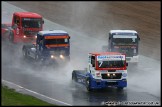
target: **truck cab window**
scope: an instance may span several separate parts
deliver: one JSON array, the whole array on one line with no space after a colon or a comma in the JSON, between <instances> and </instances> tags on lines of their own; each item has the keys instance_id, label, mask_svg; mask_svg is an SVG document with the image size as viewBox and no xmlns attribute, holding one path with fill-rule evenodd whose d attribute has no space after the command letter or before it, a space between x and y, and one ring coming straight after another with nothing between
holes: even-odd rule
<instances>
[{"instance_id":1,"label":"truck cab window","mask_svg":"<svg viewBox=\"0 0 162 107\"><path fill-rule=\"evenodd\" d=\"M14 20L13 18L14 24L12 26L15 30L19 25L20 22L18 17L16 16L14 16Z\"/></svg>"},{"instance_id":2,"label":"truck cab window","mask_svg":"<svg viewBox=\"0 0 162 107\"><path fill-rule=\"evenodd\" d=\"M109 32L109 41L112 37L112 36Z\"/></svg>"},{"instance_id":3,"label":"truck cab window","mask_svg":"<svg viewBox=\"0 0 162 107\"><path fill-rule=\"evenodd\" d=\"M14 19L14 23L16 23L16 17L15 15L13 21Z\"/></svg>"},{"instance_id":4,"label":"truck cab window","mask_svg":"<svg viewBox=\"0 0 162 107\"><path fill-rule=\"evenodd\" d=\"M92 67L95 67L95 56L91 56L91 61Z\"/></svg>"},{"instance_id":5,"label":"truck cab window","mask_svg":"<svg viewBox=\"0 0 162 107\"><path fill-rule=\"evenodd\" d=\"M19 27L20 24L20 20L18 18L16 22Z\"/></svg>"},{"instance_id":6,"label":"truck cab window","mask_svg":"<svg viewBox=\"0 0 162 107\"><path fill-rule=\"evenodd\" d=\"M14 23L18 25L19 27L20 23L20 18L16 16L14 16Z\"/></svg>"}]
</instances>

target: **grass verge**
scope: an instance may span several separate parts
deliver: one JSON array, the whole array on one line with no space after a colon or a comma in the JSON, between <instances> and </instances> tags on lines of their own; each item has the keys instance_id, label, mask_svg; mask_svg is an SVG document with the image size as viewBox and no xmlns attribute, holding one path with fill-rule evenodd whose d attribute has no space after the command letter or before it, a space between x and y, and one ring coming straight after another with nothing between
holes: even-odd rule
<instances>
[{"instance_id":1,"label":"grass verge","mask_svg":"<svg viewBox=\"0 0 162 107\"><path fill-rule=\"evenodd\" d=\"M41 100L29 95L24 94L16 92L14 89L10 89L6 86L1 86L1 99L2 97L1 102L2 106L55 106L53 105Z\"/></svg>"}]
</instances>

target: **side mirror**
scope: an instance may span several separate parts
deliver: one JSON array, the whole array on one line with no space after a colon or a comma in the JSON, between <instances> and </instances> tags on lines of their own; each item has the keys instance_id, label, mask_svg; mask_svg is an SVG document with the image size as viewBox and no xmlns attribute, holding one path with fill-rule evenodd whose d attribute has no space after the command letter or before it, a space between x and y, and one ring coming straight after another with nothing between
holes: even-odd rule
<instances>
[{"instance_id":1,"label":"side mirror","mask_svg":"<svg viewBox=\"0 0 162 107\"><path fill-rule=\"evenodd\" d=\"M44 24L44 20L42 18L42 24Z\"/></svg>"},{"instance_id":2,"label":"side mirror","mask_svg":"<svg viewBox=\"0 0 162 107\"><path fill-rule=\"evenodd\" d=\"M92 64L92 67L95 67L95 64Z\"/></svg>"},{"instance_id":3,"label":"side mirror","mask_svg":"<svg viewBox=\"0 0 162 107\"><path fill-rule=\"evenodd\" d=\"M128 63L126 63L126 66L128 66Z\"/></svg>"},{"instance_id":4,"label":"side mirror","mask_svg":"<svg viewBox=\"0 0 162 107\"><path fill-rule=\"evenodd\" d=\"M140 42L140 38L138 34L137 33L137 37Z\"/></svg>"}]
</instances>

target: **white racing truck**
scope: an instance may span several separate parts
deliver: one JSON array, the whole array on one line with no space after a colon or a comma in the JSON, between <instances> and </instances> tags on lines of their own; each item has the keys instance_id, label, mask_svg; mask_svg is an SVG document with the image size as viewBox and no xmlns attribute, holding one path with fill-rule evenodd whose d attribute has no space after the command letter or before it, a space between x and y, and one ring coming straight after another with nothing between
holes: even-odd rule
<instances>
[{"instance_id":1,"label":"white racing truck","mask_svg":"<svg viewBox=\"0 0 162 107\"><path fill-rule=\"evenodd\" d=\"M126 58L125 54L120 53L116 52L103 52L99 53L89 53L88 58L88 68L87 68L84 70L73 70L72 73L72 80L73 80L86 86L87 90L90 91L93 89L99 89L109 87L117 87L118 89L122 89L125 87L127 87L127 69L128 63L126 62Z\"/></svg>"},{"instance_id":2,"label":"white racing truck","mask_svg":"<svg viewBox=\"0 0 162 107\"><path fill-rule=\"evenodd\" d=\"M139 43L140 39L138 33L134 30L110 30L109 34L108 45L108 50L106 51L115 52L125 53L126 54L126 58L127 62L138 62L139 52Z\"/></svg>"}]
</instances>

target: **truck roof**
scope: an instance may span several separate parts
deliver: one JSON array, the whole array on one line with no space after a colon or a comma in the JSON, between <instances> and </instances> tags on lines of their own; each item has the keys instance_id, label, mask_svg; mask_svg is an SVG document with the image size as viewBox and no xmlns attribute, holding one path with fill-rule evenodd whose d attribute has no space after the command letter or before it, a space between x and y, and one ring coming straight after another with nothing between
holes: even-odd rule
<instances>
[{"instance_id":1,"label":"truck roof","mask_svg":"<svg viewBox=\"0 0 162 107\"><path fill-rule=\"evenodd\" d=\"M122 53L116 52L92 52L94 53L90 53L88 54L97 55L124 55Z\"/></svg>"},{"instance_id":2,"label":"truck roof","mask_svg":"<svg viewBox=\"0 0 162 107\"><path fill-rule=\"evenodd\" d=\"M42 36L54 36L57 35L55 36L62 35L67 35L69 34L65 31L61 30L46 30L42 31L39 31L38 34Z\"/></svg>"},{"instance_id":3,"label":"truck roof","mask_svg":"<svg viewBox=\"0 0 162 107\"><path fill-rule=\"evenodd\" d=\"M16 12L13 14L15 14L21 17L27 17L32 18L30 17L35 18L42 18L42 16L36 13L30 12Z\"/></svg>"},{"instance_id":4,"label":"truck roof","mask_svg":"<svg viewBox=\"0 0 162 107\"><path fill-rule=\"evenodd\" d=\"M110 30L111 35L113 33L138 33L134 30Z\"/></svg>"}]
</instances>

